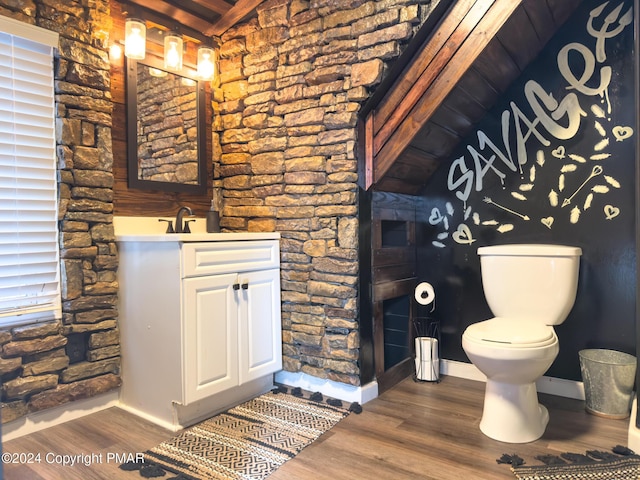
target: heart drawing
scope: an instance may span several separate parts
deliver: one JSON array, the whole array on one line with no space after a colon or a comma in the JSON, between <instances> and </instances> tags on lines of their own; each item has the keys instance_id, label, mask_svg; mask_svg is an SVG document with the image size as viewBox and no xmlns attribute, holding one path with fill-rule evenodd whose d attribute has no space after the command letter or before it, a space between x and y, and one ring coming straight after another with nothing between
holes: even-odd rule
<instances>
[{"instance_id":1,"label":"heart drawing","mask_svg":"<svg viewBox=\"0 0 640 480\"><path fill-rule=\"evenodd\" d=\"M452 235L452 237L456 243L469 245L476 241L472 236L471 231L468 226L464 224L460 224L457 229Z\"/></svg>"},{"instance_id":2,"label":"heart drawing","mask_svg":"<svg viewBox=\"0 0 640 480\"><path fill-rule=\"evenodd\" d=\"M431 212L430 216L428 220L431 225L436 225L442 221L443 217L440 211L437 207L434 207Z\"/></svg>"},{"instance_id":3,"label":"heart drawing","mask_svg":"<svg viewBox=\"0 0 640 480\"><path fill-rule=\"evenodd\" d=\"M612 130L612 132L617 142L623 141L623 140L632 136L633 134L633 130L631 127L625 126L626 127L620 126L615 126Z\"/></svg>"},{"instance_id":4,"label":"heart drawing","mask_svg":"<svg viewBox=\"0 0 640 480\"><path fill-rule=\"evenodd\" d=\"M559 147L553 150L552 153L553 156L559 159L561 159L565 158L565 150L564 146L559 146Z\"/></svg>"},{"instance_id":5,"label":"heart drawing","mask_svg":"<svg viewBox=\"0 0 640 480\"><path fill-rule=\"evenodd\" d=\"M620 209L617 207L608 204L604 206L604 211L605 217L608 221L616 217L620 214Z\"/></svg>"},{"instance_id":6,"label":"heart drawing","mask_svg":"<svg viewBox=\"0 0 640 480\"><path fill-rule=\"evenodd\" d=\"M541 219L541 223L548 228L551 229L552 226L554 222L554 217L550 216Z\"/></svg>"}]
</instances>

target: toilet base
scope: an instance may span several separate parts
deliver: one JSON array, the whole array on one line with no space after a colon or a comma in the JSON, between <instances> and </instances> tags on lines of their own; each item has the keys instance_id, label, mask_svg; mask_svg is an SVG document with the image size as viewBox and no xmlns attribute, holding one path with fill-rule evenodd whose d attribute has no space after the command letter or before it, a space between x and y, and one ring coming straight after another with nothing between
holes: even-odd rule
<instances>
[{"instance_id":1,"label":"toilet base","mask_svg":"<svg viewBox=\"0 0 640 480\"><path fill-rule=\"evenodd\" d=\"M538 403L538 397L535 383L521 384L515 384L493 381L488 379L486 386L483 413L480 423L480 429L486 436L502 442L511 443L527 443L538 439L543 435L549 420L549 415L546 408Z\"/></svg>"}]
</instances>

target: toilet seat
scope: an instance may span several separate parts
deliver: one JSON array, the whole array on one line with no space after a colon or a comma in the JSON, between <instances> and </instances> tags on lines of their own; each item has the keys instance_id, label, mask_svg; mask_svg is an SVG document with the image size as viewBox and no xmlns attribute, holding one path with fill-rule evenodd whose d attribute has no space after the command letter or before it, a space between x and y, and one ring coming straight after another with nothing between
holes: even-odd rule
<instances>
[{"instance_id":1,"label":"toilet seat","mask_svg":"<svg viewBox=\"0 0 640 480\"><path fill-rule=\"evenodd\" d=\"M479 343L490 344L495 347L508 348L531 348L547 346L557 342L557 338L552 327L530 320L519 320L497 317L470 325L465 331L464 335L468 340Z\"/></svg>"}]
</instances>

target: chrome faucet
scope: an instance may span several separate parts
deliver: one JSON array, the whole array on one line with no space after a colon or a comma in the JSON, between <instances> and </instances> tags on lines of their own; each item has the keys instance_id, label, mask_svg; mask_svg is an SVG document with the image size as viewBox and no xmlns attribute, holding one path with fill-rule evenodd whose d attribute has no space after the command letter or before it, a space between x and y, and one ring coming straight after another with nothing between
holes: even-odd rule
<instances>
[{"instance_id":1,"label":"chrome faucet","mask_svg":"<svg viewBox=\"0 0 640 480\"><path fill-rule=\"evenodd\" d=\"M189 230L188 223L183 223L183 217L186 212L189 216L193 216L193 212L190 207L186 206L182 206L178 210L175 221L175 233L190 233L190 228Z\"/></svg>"}]
</instances>

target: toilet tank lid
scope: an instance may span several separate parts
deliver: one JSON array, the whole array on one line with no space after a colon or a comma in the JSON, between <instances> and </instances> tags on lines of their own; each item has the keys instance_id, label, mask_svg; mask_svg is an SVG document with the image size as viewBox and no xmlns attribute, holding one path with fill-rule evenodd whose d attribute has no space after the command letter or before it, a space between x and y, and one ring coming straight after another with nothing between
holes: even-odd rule
<instances>
[{"instance_id":1,"label":"toilet tank lid","mask_svg":"<svg viewBox=\"0 0 640 480\"><path fill-rule=\"evenodd\" d=\"M516 256L580 256L582 252L581 248L571 246L547 244L507 244L503 245L496 245L481 247L478 248L478 255L493 255Z\"/></svg>"}]
</instances>

